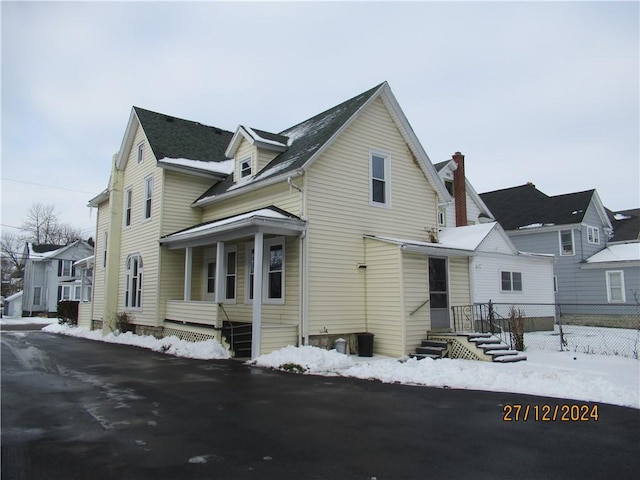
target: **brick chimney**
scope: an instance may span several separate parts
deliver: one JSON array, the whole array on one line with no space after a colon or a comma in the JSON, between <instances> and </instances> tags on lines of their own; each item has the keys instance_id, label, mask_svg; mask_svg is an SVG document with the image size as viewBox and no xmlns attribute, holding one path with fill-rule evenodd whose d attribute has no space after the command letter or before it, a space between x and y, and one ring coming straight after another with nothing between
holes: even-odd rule
<instances>
[{"instance_id":1,"label":"brick chimney","mask_svg":"<svg viewBox=\"0 0 640 480\"><path fill-rule=\"evenodd\" d=\"M456 226L468 226L466 202L466 190L464 158L465 158L459 151L452 155L452 159L456 162L457 166L456 170L453 173L454 179L453 181L454 185L453 192L454 190L455 212Z\"/></svg>"}]
</instances>

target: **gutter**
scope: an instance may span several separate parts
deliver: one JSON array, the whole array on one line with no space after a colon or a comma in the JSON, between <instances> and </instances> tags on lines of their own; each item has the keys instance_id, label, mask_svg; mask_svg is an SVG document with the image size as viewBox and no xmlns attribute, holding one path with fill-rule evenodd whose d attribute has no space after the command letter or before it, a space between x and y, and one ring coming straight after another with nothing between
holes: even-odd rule
<instances>
[{"instance_id":1,"label":"gutter","mask_svg":"<svg viewBox=\"0 0 640 480\"><path fill-rule=\"evenodd\" d=\"M300 168L293 172L287 172L283 174L268 178L264 180L250 183L245 186L236 188L211 197L204 198L193 203L192 206L197 207L203 207L214 203L220 201L260 189L261 188L285 181L289 178L296 178L305 174L304 170Z\"/></svg>"}]
</instances>

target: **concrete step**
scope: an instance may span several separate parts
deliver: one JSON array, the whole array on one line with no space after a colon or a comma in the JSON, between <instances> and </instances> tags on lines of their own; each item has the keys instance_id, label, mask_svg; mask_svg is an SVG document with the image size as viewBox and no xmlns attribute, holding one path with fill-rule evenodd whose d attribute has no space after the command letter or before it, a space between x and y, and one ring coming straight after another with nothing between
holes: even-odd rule
<instances>
[{"instance_id":1,"label":"concrete step","mask_svg":"<svg viewBox=\"0 0 640 480\"><path fill-rule=\"evenodd\" d=\"M521 352L517 352L517 354L511 355L505 355L496 357L495 356L493 360L494 362L503 363L509 363L522 361L526 361L527 357L523 354Z\"/></svg>"},{"instance_id":2,"label":"concrete step","mask_svg":"<svg viewBox=\"0 0 640 480\"><path fill-rule=\"evenodd\" d=\"M416 358L419 360L425 359L426 358L430 358L436 360L442 358L440 355L432 354L412 353L408 356L412 358Z\"/></svg>"},{"instance_id":3,"label":"concrete step","mask_svg":"<svg viewBox=\"0 0 640 480\"><path fill-rule=\"evenodd\" d=\"M486 351L487 350L509 350L510 348L509 346L503 343L484 343L480 344L476 344L477 347L482 349Z\"/></svg>"}]
</instances>

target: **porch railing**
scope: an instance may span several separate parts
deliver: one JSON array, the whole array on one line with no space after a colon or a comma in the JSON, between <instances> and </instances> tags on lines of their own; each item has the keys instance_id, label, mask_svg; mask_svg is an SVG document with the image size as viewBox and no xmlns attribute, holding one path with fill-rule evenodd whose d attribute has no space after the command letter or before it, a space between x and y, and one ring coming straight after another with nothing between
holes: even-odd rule
<instances>
[{"instance_id":1,"label":"porch railing","mask_svg":"<svg viewBox=\"0 0 640 480\"><path fill-rule=\"evenodd\" d=\"M497 313L492 302L484 304L479 304L451 307L454 327L454 331L459 332L490 333L494 335L511 348L513 347L512 328L512 320Z\"/></svg>"}]
</instances>

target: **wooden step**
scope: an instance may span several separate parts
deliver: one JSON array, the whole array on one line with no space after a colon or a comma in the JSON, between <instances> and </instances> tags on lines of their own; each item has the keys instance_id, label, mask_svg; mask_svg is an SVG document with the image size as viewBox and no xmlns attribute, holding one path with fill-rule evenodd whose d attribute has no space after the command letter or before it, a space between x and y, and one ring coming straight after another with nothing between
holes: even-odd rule
<instances>
[{"instance_id":1,"label":"wooden step","mask_svg":"<svg viewBox=\"0 0 640 480\"><path fill-rule=\"evenodd\" d=\"M495 362L502 363L509 363L522 361L526 361L527 357L523 354L520 352L516 353L518 354L510 355L504 355L502 356L494 357L493 361Z\"/></svg>"}]
</instances>

